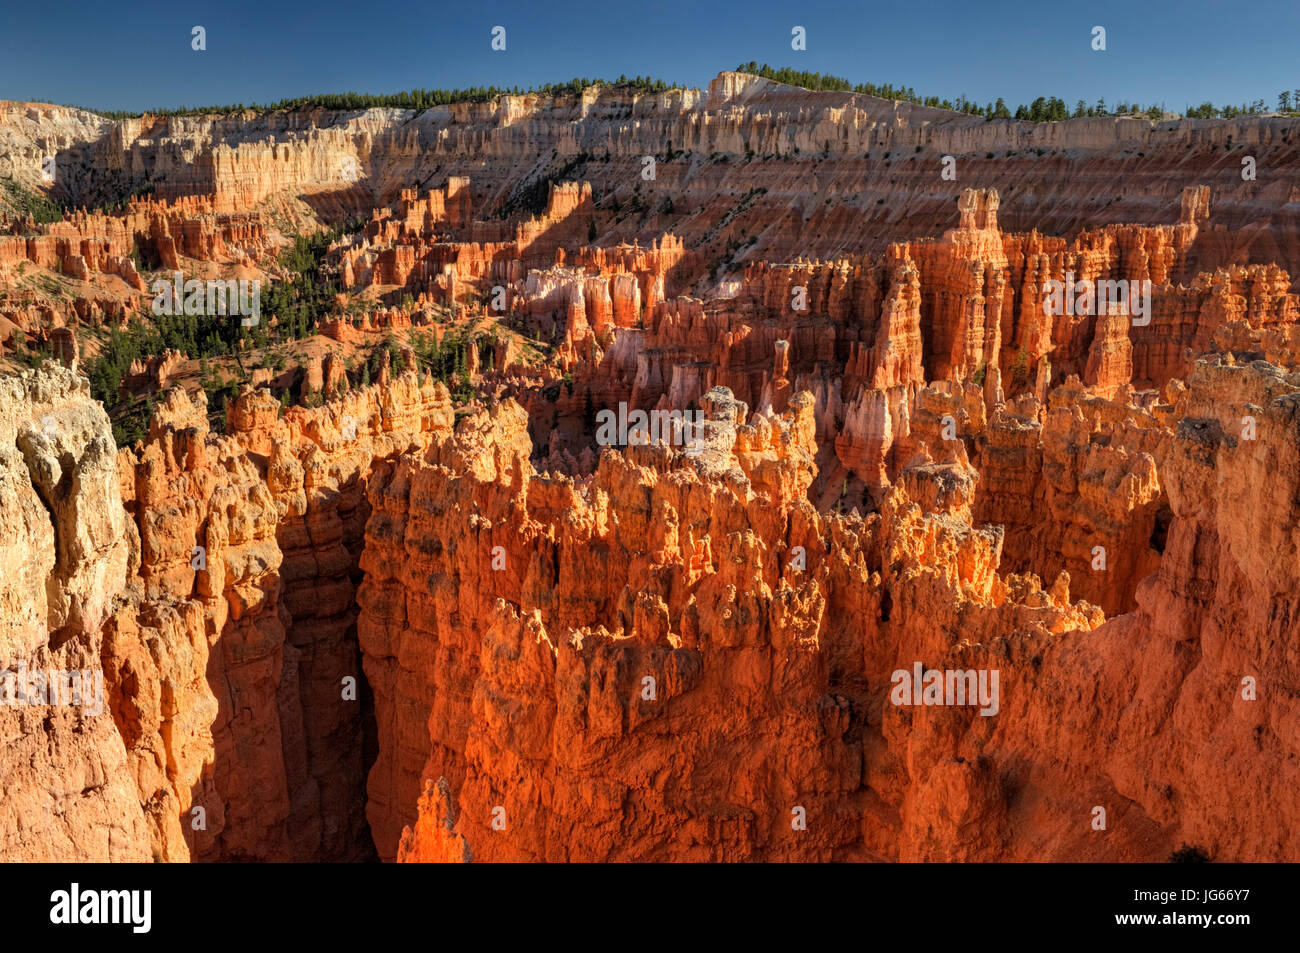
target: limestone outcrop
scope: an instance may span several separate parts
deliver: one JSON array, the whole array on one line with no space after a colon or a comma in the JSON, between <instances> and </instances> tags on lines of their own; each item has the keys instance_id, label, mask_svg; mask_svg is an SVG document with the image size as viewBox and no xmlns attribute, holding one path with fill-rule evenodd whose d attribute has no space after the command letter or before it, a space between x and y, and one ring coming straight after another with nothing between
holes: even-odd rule
<instances>
[{"instance_id":1,"label":"limestone outcrop","mask_svg":"<svg viewBox=\"0 0 1300 953\"><path fill-rule=\"evenodd\" d=\"M0 775L0 857L6 860L65 860L146 861L150 859L146 820L126 767L128 754L114 725L100 662L103 640L101 629L140 560L140 543L119 499L114 445L107 413L91 399L84 378L50 364L47 371L0 379L0 551L5 569L0 578L0 731L4 739L3 771Z\"/></svg>"}]
</instances>

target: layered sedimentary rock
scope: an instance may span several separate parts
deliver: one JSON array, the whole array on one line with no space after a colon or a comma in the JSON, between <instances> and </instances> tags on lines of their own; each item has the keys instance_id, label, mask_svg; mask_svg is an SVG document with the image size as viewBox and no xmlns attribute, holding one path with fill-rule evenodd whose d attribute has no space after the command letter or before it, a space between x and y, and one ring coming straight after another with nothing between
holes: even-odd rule
<instances>
[{"instance_id":1,"label":"layered sedimentary rock","mask_svg":"<svg viewBox=\"0 0 1300 953\"><path fill-rule=\"evenodd\" d=\"M6 856L100 859L362 859L367 856L362 795L366 693L355 642L353 585L365 518L364 487L371 461L419 448L434 431L451 427L446 391L408 374L385 385L341 397L328 408L279 416L279 403L251 390L230 409L231 436L208 434L205 407L175 389L156 411L147 442L117 456L102 408L90 400L83 380L53 369L12 381L11 464L6 499L33 504L14 506L6 549L16 560L7 613L6 665L101 671L106 693L99 718L52 709L52 727L40 729L39 708L0 709L13 722L16 744L50 746L59 760L39 772L7 772ZM94 820L108 809L121 815L111 823ZM49 840L30 839L39 822Z\"/></svg>"},{"instance_id":2,"label":"layered sedimentary rock","mask_svg":"<svg viewBox=\"0 0 1300 953\"><path fill-rule=\"evenodd\" d=\"M870 623L899 610L900 602L941 588L977 630L996 621L995 606L1032 628L1088 627L1101 614L1063 603L1024 604L995 572L1001 534L955 529L927 518L897 490L887 517L822 518L806 503L815 431L810 397L796 398L790 415L776 422L737 426L748 414L723 391L710 394L710 449L690 461L664 448L630 459L607 454L589 488L537 477L524 468L494 481L496 500L466 485L484 515L469 547L427 549L424 532L447 533L441 468L394 472L390 492L375 484L376 513L387 507L363 596L362 638L381 638L409 687L438 700L426 726L432 746L427 762L397 767L407 803L440 804L429 792L459 791L442 816L423 818L402 840L401 859L533 859L864 857L853 803L865 804L860 730L870 716L859 681L869 648ZM801 844L788 827L793 807L836 801L840 815ZM929 560L923 577L880 560L898 546ZM383 817L371 814L378 847L390 850ZM491 544L501 540L505 570L493 576ZM434 630L393 642L420 619ZM522 430L519 420L499 422L496 433ZM458 595L458 613L435 603ZM393 704L402 737L404 702ZM758 480L770 469L784 476Z\"/></svg>"},{"instance_id":3,"label":"layered sedimentary rock","mask_svg":"<svg viewBox=\"0 0 1300 953\"><path fill-rule=\"evenodd\" d=\"M90 397L86 382L69 370L50 366L50 370L0 380L0 544L5 570L0 576L0 701L0 733L4 737L0 798L0 856L7 860L74 860L149 861L149 839L138 793L127 770L128 756L110 713L100 660L104 642L100 629L141 558L139 540L119 501L114 444L107 415Z\"/></svg>"},{"instance_id":4,"label":"layered sedimentary rock","mask_svg":"<svg viewBox=\"0 0 1300 953\"><path fill-rule=\"evenodd\" d=\"M927 513L896 487L871 518L810 513L797 491L759 491L721 447L742 435L728 425L717 459L606 455L590 487L536 477L508 450L524 421L497 421L504 447L487 451L482 433L459 448L483 461L481 477L449 483L447 462L396 468L375 493L375 554L363 591L362 634L382 645L383 682L406 687L392 700L395 763L371 809L379 850L407 860L598 859L1158 859L1183 841L1205 845L1215 856L1279 859L1294 853L1287 825L1247 821L1238 804L1243 791L1272 818L1293 814L1294 664L1283 647L1295 633L1272 609L1287 591L1290 560L1262 560L1295 517L1273 509L1247 516L1256 469L1272 459L1294 483L1300 462L1267 451L1289 425L1295 380L1272 366L1200 365L1180 401L1165 470L1172 513L1164 561L1140 586L1138 612L1109 621L1085 603L1072 604L1069 573L1044 590L1036 577L998 575L1003 533L952 520L976 481L949 466L908 472L907 481L935 512ZM891 673L917 660L930 669L997 669L1002 691L998 713L985 718L970 707L901 707L890 702ZM812 433L806 405L779 427L793 442L769 459L789 471L809 467L793 432ZM423 764L408 715L419 693L430 710ZM419 810L396 846L393 792ZM1244 443L1233 432L1246 408L1258 414L1258 437ZM1231 607L1242 594L1256 607L1246 640ZM472 505L476 530L452 524L451 509ZM795 545L805 547L806 572L791 565ZM1105 831L1093 828L1096 806L1108 811ZM507 553L494 576L492 546ZM808 826L791 825L800 807Z\"/></svg>"},{"instance_id":5,"label":"layered sedimentary rock","mask_svg":"<svg viewBox=\"0 0 1300 953\"><path fill-rule=\"evenodd\" d=\"M571 100L530 96L409 113L386 110L106 121L51 107L0 106L0 144L23 167L53 140L85 200L156 181L161 196L39 227L27 217L0 226L0 342L46 348L70 368L146 305L148 268L274 272L283 226L367 213L319 262L327 303L293 386L310 409L252 385L227 404L220 434L183 354L166 350L129 365L121 396L158 400L145 440L115 453L107 417L71 368L6 377L1 419L3 666L85 671L104 679L103 713L81 704L0 705L0 855L6 858L212 860L1159 860L1185 840L1224 860L1294 859L1295 633L1290 609L1299 310L1287 118L1204 124L1106 120L1037 125L985 121L847 94L815 94L726 73L705 92L588 91ZM896 696L914 670L998 675L996 698L935 706ZM1263 186L1243 188L1228 135L1277 170ZM232 356L245 379L285 389L265 351ZM654 420L655 440L597 430L600 414ZM943 150L957 154L962 182L991 187L935 190ZM455 396L414 367L444 374L453 348Z\"/></svg>"},{"instance_id":6,"label":"layered sedimentary rock","mask_svg":"<svg viewBox=\"0 0 1300 953\"><path fill-rule=\"evenodd\" d=\"M0 234L0 264L10 264L23 259L47 268L60 268L75 277L86 277L91 271L118 275L136 291L146 290L131 255L138 250L165 268L177 268L178 255L207 260L223 258L254 262L266 257L273 245L266 224L257 213L218 214L210 197L184 197L171 202L132 198L120 214L78 211L53 224L37 226L29 217L9 223L9 235Z\"/></svg>"},{"instance_id":7,"label":"layered sedimentary rock","mask_svg":"<svg viewBox=\"0 0 1300 953\"><path fill-rule=\"evenodd\" d=\"M578 95L526 95L422 110L298 111L106 120L80 110L25 103L0 103L0 147L20 182L39 185L43 159L54 142L61 169L55 188L74 203L88 204L150 185L162 199L212 195L217 212L243 211L291 195L332 214L365 212L436 176L474 176L473 195L452 207L495 212L519 201L521 168L537 168L535 181L564 172L591 183L597 208L626 207L641 197L658 231L672 230L711 256L725 254L728 241L756 239L752 255L777 260L883 251L887 244L948 229L953 197L937 187L945 155L955 158L963 185L1017 189L1001 197L1003 225L1055 235L1118 221L1172 224L1178 217L1167 212L1189 179L1214 185L1220 221L1234 229L1255 221L1261 228L1206 238L1196 249L1200 272L1231 264L1274 262L1300 275L1300 244L1292 194L1300 185L1293 149L1296 118L1244 116L1228 121L1096 118L1049 124L994 120L845 92L811 92L743 74L723 73L705 90L639 91L595 86ZM597 226L629 240L642 223L601 219ZM1251 156L1268 175L1244 182L1240 174L1242 157ZM657 157L655 179L642 180L645 156Z\"/></svg>"},{"instance_id":8,"label":"layered sedimentary rock","mask_svg":"<svg viewBox=\"0 0 1300 953\"><path fill-rule=\"evenodd\" d=\"M371 461L420 447L432 430L450 426L447 392L408 374L385 386L343 396L318 412L294 410L281 420L279 404L264 391L248 391L228 410L231 436L216 438L206 433L205 414L176 390L152 422L150 438L139 453L123 452L124 501L138 522L143 545L141 601L119 614L124 620L181 615L176 634L190 640L192 704L157 710L124 687L127 724L152 728L133 733L127 748L140 758L142 774L170 764L174 769L140 787L159 804L157 836L166 855L204 859L360 859L365 856L360 797L364 711L355 637L353 581L364 517L363 493ZM132 662L158 635L123 623L122 650ZM206 831L178 830L171 826L178 805L183 816L202 806L208 816ZM174 653L155 654L153 665L175 664ZM196 734L187 737L169 716L180 716ZM130 683L148 685L165 673L149 678L136 673ZM198 707L208 717L195 719L189 710Z\"/></svg>"},{"instance_id":9,"label":"layered sedimentary rock","mask_svg":"<svg viewBox=\"0 0 1300 953\"><path fill-rule=\"evenodd\" d=\"M1051 585L1000 569L1007 531L978 525L980 473L964 462L906 466L876 514L818 513L808 502L817 443L814 399L797 393L781 418L755 416L721 389L705 395L708 420L700 453L654 445L607 453L589 480L541 476L531 467L526 415L510 401L452 426L437 394L411 377L284 420L251 391L232 412L233 437L213 438L179 392L160 410L142 454L122 454L120 494L133 518L113 547L40 554L39 532L9 616L52 627L29 604L35 579L56 579L49 611L72 648L98 635L112 721L94 752L116 751L135 787L104 792L129 827L110 845L95 840L95 796L79 793L63 825L69 857L346 857L348 806L329 787L349 774L327 755L356 745L356 720L331 721L346 664L347 605L322 596L361 569L359 643L378 735L365 809L380 856L406 859L805 858L874 859L1155 858L1187 839L1226 857L1290 857L1285 824L1256 824L1214 793L1232 780L1285 821L1291 806L1285 753L1293 718L1284 621L1254 620L1246 645L1235 612L1288 598L1280 528L1292 517L1258 508L1250 488L1264 477L1300 473L1285 457L1293 380L1274 366L1204 362L1147 424L1171 511L1160 567L1138 586L1138 612L1105 622L1101 610L1072 600L1075 572L1060 573ZM918 661L930 669L997 669L1002 687L997 713L893 705L891 674ZM30 376L14 407L77 416L90 405L67 371ZM9 856L23 856L35 780L9 775ZM1146 439L1103 398L1091 398L1111 437L1102 449L1132 454ZM32 424L13 438L32 455L15 493L49 484ZM361 500L345 475L364 478L364 538L348 538ZM1046 412L1050 432L1059 414L1078 422L1079 393ZM110 520L116 482L109 457L99 505ZM1109 834L1091 830L1093 807L1110 811ZM86 488L95 462L72 456ZM190 827L194 807L206 808L207 832ZM339 830L316 832L311 817L335 818ZM1249 701L1239 691L1248 675L1262 690ZM1030 397L1016 406L1025 421L1038 419Z\"/></svg>"},{"instance_id":10,"label":"layered sedimentary rock","mask_svg":"<svg viewBox=\"0 0 1300 953\"><path fill-rule=\"evenodd\" d=\"M1296 301L1284 272L1271 265L1236 266L1174 282L1191 267L1191 251L1208 215L1208 193L1187 189L1178 226L1110 226L1069 241L999 231L999 195L990 191L964 191L956 225L939 240L892 244L884 256L752 265L719 296L640 297L643 289L671 284L674 264L633 277L590 255L579 265L530 270L525 280L505 286L504 318L557 341L556 361L574 384L549 407L538 404L532 368L500 375L506 390L528 406L537 443L573 441L591 407L611 407L624 400L641 408L690 406L712 386L724 386L752 407L780 407L778 396L805 387L816 397L819 444L834 446L835 460L824 460L816 498L824 504L827 489L847 479L876 499L921 448L942 457L941 435L960 429L971 442L1002 401L1032 393L1044 407L1050 391L1076 376L1098 397L1128 402L1128 386L1153 391L1190 372L1190 359L1211 349L1216 329L1236 320L1261 329L1294 322ZM919 391L927 382L978 389L982 410L962 401L953 404L951 427L920 403ZM966 449L974 461L982 450L972 441ZM917 432L918 419L933 426Z\"/></svg>"}]
</instances>

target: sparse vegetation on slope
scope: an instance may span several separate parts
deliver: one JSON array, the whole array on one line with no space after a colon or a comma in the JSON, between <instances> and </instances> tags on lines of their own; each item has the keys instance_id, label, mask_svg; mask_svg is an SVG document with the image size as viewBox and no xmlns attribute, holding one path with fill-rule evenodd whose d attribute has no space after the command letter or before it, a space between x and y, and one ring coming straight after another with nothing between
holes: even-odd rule
<instances>
[{"instance_id":1,"label":"sparse vegetation on slope","mask_svg":"<svg viewBox=\"0 0 1300 953\"><path fill-rule=\"evenodd\" d=\"M982 116L987 119L1010 118L1033 122L1062 121L1073 118L1117 116L1139 116L1155 120L1162 118L1167 111L1164 104L1152 104L1144 107L1135 102L1121 102L1112 108L1102 99L1091 105L1079 99L1073 111L1058 97L1037 97L1029 106L1019 105L1012 112L1001 97L982 106L962 95L952 99L918 95L912 87L896 87L891 84L853 83L843 77L771 66L751 61L737 66L737 71L751 73L782 83L812 90L853 92L888 99L905 101L924 106ZM1183 110L1187 118L1233 118L1240 115L1262 114L1269 111L1264 99L1249 103L1219 106L1207 102ZM1300 113L1300 89L1282 91L1277 98L1279 113Z\"/></svg>"},{"instance_id":2,"label":"sparse vegetation on slope","mask_svg":"<svg viewBox=\"0 0 1300 953\"><path fill-rule=\"evenodd\" d=\"M574 96L593 85L600 85L646 92L660 92L680 86L646 76L629 77L621 76L616 80L578 78L562 83L551 83L529 88L472 87L463 89L417 89L391 94L368 94L352 92L286 98L270 104L236 104L216 106L190 106L151 109L146 112L123 110L101 110L88 107L77 107L110 119L136 118L145 114L159 116L183 116L233 113L246 111L263 112L303 109L352 110L372 108L393 108L420 111L439 106L467 102L488 102L505 95L539 94L549 96Z\"/></svg>"},{"instance_id":3,"label":"sparse vegetation on slope","mask_svg":"<svg viewBox=\"0 0 1300 953\"><path fill-rule=\"evenodd\" d=\"M12 208L20 215L31 214L38 225L61 221L64 210L60 204L39 193L24 187L10 177L0 178L0 184L5 194L0 196Z\"/></svg>"}]
</instances>

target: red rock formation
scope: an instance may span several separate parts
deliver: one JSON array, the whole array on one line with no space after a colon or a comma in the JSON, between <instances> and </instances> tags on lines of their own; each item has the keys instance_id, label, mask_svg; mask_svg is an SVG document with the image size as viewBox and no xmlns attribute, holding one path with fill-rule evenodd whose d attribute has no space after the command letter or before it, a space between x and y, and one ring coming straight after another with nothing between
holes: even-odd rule
<instances>
[{"instance_id":1,"label":"red rock formation","mask_svg":"<svg viewBox=\"0 0 1300 953\"><path fill-rule=\"evenodd\" d=\"M121 383L121 391L125 394L151 393L169 387L173 376L186 360L185 354L169 349L161 355L151 356L144 360L136 359L129 367Z\"/></svg>"},{"instance_id":2,"label":"red rock formation","mask_svg":"<svg viewBox=\"0 0 1300 953\"><path fill-rule=\"evenodd\" d=\"M346 396L317 412L296 408L280 420L278 401L252 390L228 409L233 438L208 436L204 409L173 390L152 421L149 439L138 454L122 451L123 499L139 530L142 547L139 581L106 635L105 671L114 699L114 712L150 826L153 852L168 859L359 859L364 858L360 698L346 695L344 677L358 678L351 576L362 536L364 479L371 459L419 447L435 429L450 426L447 392L407 374L382 391L372 388ZM161 681L182 694L162 705L155 689ZM193 808L204 808L207 829L193 829ZM153 645L164 636L173 647L161 653Z\"/></svg>"},{"instance_id":3,"label":"red rock formation","mask_svg":"<svg viewBox=\"0 0 1300 953\"><path fill-rule=\"evenodd\" d=\"M70 370L48 363L44 371L0 379L0 471L4 500L0 522L0 547L6 571L0 575L0 676L4 678L0 725L5 741L3 757L4 798L0 798L0 857L6 860L69 860L148 861L147 826L110 710L111 698L103 683L99 658L104 645L101 626L140 560L139 540L118 501L114 449L106 413L90 399L88 383ZM72 683L55 677L60 672L79 672L78 695L64 694ZM35 673L64 685L56 698L35 680Z\"/></svg>"},{"instance_id":4,"label":"red rock formation","mask_svg":"<svg viewBox=\"0 0 1300 953\"><path fill-rule=\"evenodd\" d=\"M842 664L850 682L867 659L850 620L876 620L934 586L946 591L991 625L1000 611L1044 632L1096 624L1100 614L1013 594L995 571L1001 534L945 530L896 490L886 517L840 519L818 516L801 497L811 481L812 404L805 396L795 416L766 429L778 438L746 465L752 440L735 424L728 398L714 400L716 443L683 472L670 456L605 457L590 489L537 477L481 443L487 431L458 434L453 453L487 461L475 479L446 482L446 464L397 470L371 490L381 530L363 589L362 639L378 685L406 685L394 698L377 688L377 715L390 708L398 718L380 749L402 754L394 763L382 756L371 778L371 823L382 854L396 850L403 802L434 811L401 837L402 860L655 858L664 859L863 856L884 844L864 845L860 823L844 815L860 782L861 758L847 732L860 703L839 677L828 692L827 675ZM424 561L411 560L426 532L446 540L448 510L430 503L451 498L484 512L483 530ZM411 693L436 702L428 720L429 755L423 764L411 757ZM899 547L934 576L931 584L892 575L881 548ZM816 835L792 836L790 810L823 803ZM628 524L651 530L634 549L599 527ZM393 637L414 624L437 650L431 655ZM684 773L654 767L669 744L692 768ZM587 580L582 601L557 601L553 594L578 578ZM753 477L769 465L804 478L759 484ZM598 505L554 538L548 521ZM524 423L522 415L491 428L511 444ZM725 767L724 748L745 758L749 771ZM580 568L595 552L608 571L601 577ZM494 544L505 553L505 570L490 570ZM803 547L806 571L791 566L795 545ZM752 615L759 605L784 605L777 615ZM445 691L449 685L473 685L472 693ZM628 813L628 796L645 806ZM439 603L455 598L459 614Z\"/></svg>"},{"instance_id":5,"label":"red rock formation","mask_svg":"<svg viewBox=\"0 0 1300 953\"><path fill-rule=\"evenodd\" d=\"M274 249L264 220L256 213L218 214L211 199L194 196L167 202L133 198L119 214L79 211L66 216L61 222L39 226L13 223L11 236L0 235L0 263L24 258L45 268L62 268L65 273L83 279L93 272L120 275L133 289L145 290L131 256L138 247L162 260L165 268L178 268L177 254L206 261L230 258L237 261L261 261ZM20 237L23 233L34 231L39 234Z\"/></svg>"},{"instance_id":6,"label":"red rock formation","mask_svg":"<svg viewBox=\"0 0 1300 953\"><path fill-rule=\"evenodd\" d=\"M1291 210L1260 219L1255 195L1172 183L1142 181L1116 211L1058 191L1072 169L1106 180L1121 140L1171 152L1171 129L1125 120L1027 128L725 74L704 93L586 92L574 102L522 96L409 116L399 133L384 110L317 128L308 114L235 120L219 130L208 117L75 123L91 154L169 173L161 200L137 200L118 214L76 212L49 226L6 220L0 239L0 285L40 268L72 297L4 290L0 338L76 356L77 323L124 322L148 291L132 255L169 267L267 265L281 240L268 213L338 215L388 201L328 254L341 285L303 382L326 406L285 410L271 391L248 389L226 407L227 434L209 434L204 400L166 393L143 442L113 459L107 419L66 369L12 378L0 419L0 471L14 504L0 523L6 661L102 670L108 712L5 710L0 857L29 859L364 860L520 860L929 860L1158 859L1186 839L1226 859L1293 859L1294 771L1288 758L1293 504L1300 466L1292 451L1300 313L1286 266L1300 262ZM351 388L342 363L353 349L418 328L469 344L460 380L480 398L454 413L448 390L382 359L374 387ZM1071 157L998 158L1017 180L1014 201L985 186L950 195L899 200L887 219L862 196L934 194L934 147L961 153L964 183L991 181L977 156L1011 133ZM890 682L914 666L999 672L998 712L896 704ZM696 440L599 445L591 418L618 411L704 414ZM1150 310L1044 307L1055 281L1151 283ZM1226 125L1178 127L1179 168L1209 180ZM131 365L127 393L165 388L183 358L169 351ZM626 185L649 141L672 142L650 199ZM1250 119L1261 153L1281 154L1293 120ZM516 215L522 194L551 182L541 216ZM583 164L580 184L544 160L550 148ZM586 120L595 107L631 111L633 123ZM1111 811L1105 837L1086 823L1095 804ZM1 108L0 137L27 148ZM821 150L824 168L793 156Z\"/></svg>"}]
</instances>

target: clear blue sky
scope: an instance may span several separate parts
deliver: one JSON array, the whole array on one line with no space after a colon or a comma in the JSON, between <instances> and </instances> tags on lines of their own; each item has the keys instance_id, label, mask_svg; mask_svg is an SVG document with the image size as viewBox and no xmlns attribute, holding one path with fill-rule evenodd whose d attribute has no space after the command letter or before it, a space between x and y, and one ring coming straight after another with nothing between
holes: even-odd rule
<instances>
[{"instance_id":1,"label":"clear blue sky","mask_svg":"<svg viewBox=\"0 0 1300 953\"><path fill-rule=\"evenodd\" d=\"M1131 0L1077 4L988 0L956 2L774 2L770 0L614 0L593 4L561 0L432 2L226 1L221 2L57 3L6 0L0 10L0 99L34 100L115 109L263 102L306 94L349 91L383 93L421 87L528 86L580 76L611 78L643 74L700 87L719 71L749 60L841 75L853 81L912 86L919 94L953 98L962 93L980 103L1003 97L1010 106L1056 94L1072 106L1076 100L1163 102L1173 111L1207 100L1220 104L1263 99L1273 108L1278 90L1300 86L1300 3L1295 0ZM490 31L495 24L507 27L507 52L490 51ZM1090 50L1092 26L1107 28L1107 52ZM791 27L806 27L808 51L791 51ZM207 51L191 51L191 27L206 27Z\"/></svg>"}]
</instances>

